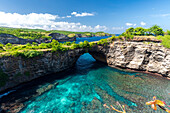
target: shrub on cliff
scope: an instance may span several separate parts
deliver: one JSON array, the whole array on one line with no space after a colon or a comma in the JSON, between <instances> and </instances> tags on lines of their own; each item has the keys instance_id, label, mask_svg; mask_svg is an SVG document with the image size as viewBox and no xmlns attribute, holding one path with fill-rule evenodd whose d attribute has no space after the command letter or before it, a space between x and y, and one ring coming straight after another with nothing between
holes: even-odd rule
<instances>
[{"instance_id":1,"label":"shrub on cliff","mask_svg":"<svg viewBox=\"0 0 170 113\"><path fill-rule=\"evenodd\" d=\"M170 35L170 30L167 30L167 35Z\"/></svg>"},{"instance_id":2,"label":"shrub on cliff","mask_svg":"<svg viewBox=\"0 0 170 113\"><path fill-rule=\"evenodd\" d=\"M23 55L28 58L30 58L38 56L43 54L43 52L41 51L30 50L32 51L27 51L23 52Z\"/></svg>"},{"instance_id":3,"label":"shrub on cliff","mask_svg":"<svg viewBox=\"0 0 170 113\"><path fill-rule=\"evenodd\" d=\"M28 51L14 51L10 54L13 56L21 56L25 58L31 58L42 55L44 53L41 51L32 50Z\"/></svg>"},{"instance_id":4,"label":"shrub on cliff","mask_svg":"<svg viewBox=\"0 0 170 113\"><path fill-rule=\"evenodd\" d=\"M64 45L70 46L71 44L71 42L65 42Z\"/></svg>"},{"instance_id":5,"label":"shrub on cliff","mask_svg":"<svg viewBox=\"0 0 170 113\"><path fill-rule=\"evenodd\" d=\"M53 46L51 50L53 51L51 52L61 51L65 51L69 49L67 47L63 47L60 45L55 45L57 46Z\"/></svg>"},{"instance_id":6,"label":"shrub on cliff","mask_svg":"<svg viewBox=\"0 0 170 113\"><path fill-rule=\"evenodd\" d=\"M91 42L89 43L91 48L92 47L97 44L95 42Z\"/></svg>"},{"instance_id":7,"label":"shrub on cliff","mask_svg":"<svg viewBox=\"0 0 170 113\"><path fill-rule=\"evenodd\" d=\"M170 48L170 35L166 35L164 36L158 36L157 38L158 40L162 40L162 43L161 43L164 47L169 48Z\"/></svg>"},{"instance_id":8,"label":"shrub on cliff","mask_svg":"<svg viewBox=\"0 0 170 113\"><path fill-rule=\"evenodd\" d=\"M97 44L100 45L104 45L104 46L108 44L108 43L107 39L102 39L98 41Z\"/></svg>"},{"instance_id":9,"label":"shrub on cliff","mask_svg":"<svg viewBox=\"0 0 170 113\"><path fill-rule=\"evenodd\" d=\"M70 49L74 49L79 48L79 44L75 44L77 43L73 44L72 44L70 48Z\"/></svg>"},{"instance_id":10,"label":"shrub on cliff","mask_svg":"<svg viewBox=\"0 0 170 113\"><path fill-rule=\"evenodd\" d=\"M7 43L5 46L5 49L8 50L12 48L12 44L11 43Z\"/></svg>"},{"instance_id":11,"label":"shrub on cliff","mask_svg":"<svg viewBox=\"0 0 170 113\"><path fill-rule=\"evenodd\" d=\"M90 47L90 45L88 41L83 41L85 42L80 42L79 45L80 48L86 48Z\"/></svg>"},{"instance_id":12,"label":"shrub on cliff","mask_svg":"<svg viewBox=\"0 0 170 113\"><path fill-rule=\"evenodd\" d=\"M1 69L0 72L0 87L4 86L9 78L7 74L5 74Z\"/></svg>"}]
</instances>

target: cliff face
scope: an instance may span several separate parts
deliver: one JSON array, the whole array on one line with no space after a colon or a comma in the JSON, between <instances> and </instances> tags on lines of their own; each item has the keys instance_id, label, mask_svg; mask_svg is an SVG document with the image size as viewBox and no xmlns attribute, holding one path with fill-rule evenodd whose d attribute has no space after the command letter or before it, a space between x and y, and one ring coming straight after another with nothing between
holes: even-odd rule
<instances>
[{"instance_id":1,"label":"cliff face","mask_svg":"<svg viewBox=\"0 0 170 113\"><path fill-rule=\"evenodd\" d=\"M108 64L108 66L114 67L127 68L142 71L146 71L154 73L157 73L167 77L170 77L170 49L165 48L161 46L158 44L145 44L142 42L121 42L117 41L107 46L100 45L96 45L88 50L82 49L77 49L71 50L64 52L57 52L53 53L46 51L42 56L38 56L33 58L11 57L4 57L0 59L0 91L2 91L8 88L10 88L20 84L21 83L26 82L39 77L53 73L59 72L67 69L73 66L76 62L79 57L86 52L89 52L96 60L104 62Z\"/></svg>"},{"instance_id":2,"label":"cliff face","mask_svg":"<svg viewBox=\"0 0 170 113\"><path fill-rule=\"evenodd\" d=\"M45 53L41 56L38 56L33 58L29 58L15 57L4 57L0 59L0 62L1 76L8 76L8 79L5 85L0 87L0 91L2 91L8 88L14 87L15 86L21 83L26 82L39 77L45 75L62 71L71 67L72 67L79 57L81 55L85 52L84 51L83 49L74 49L76 50L71 50L64 52L57 52L53 53L49 52L43 52ZM4 82L5 81L1 80L0 81Z\"/></svg>"},{"instance_id":3,"label":"cliff face","mask_svg":"<svg viewBox=\"0 0 170 113\"><path fill-rule=\"evenodd\" d=\"M145 44L142 42L116 42L112 44L111 44L108 46L97 46L92 49L89 51L92 56L97 60L104 62L106 62L109 66L114 67L128 68L131 69L142 71L146 71L154 73L157 73L167 77L170 77L170 49L165 48L161 46L157 43L153 44Z\"/></svg>"}]
</instances>

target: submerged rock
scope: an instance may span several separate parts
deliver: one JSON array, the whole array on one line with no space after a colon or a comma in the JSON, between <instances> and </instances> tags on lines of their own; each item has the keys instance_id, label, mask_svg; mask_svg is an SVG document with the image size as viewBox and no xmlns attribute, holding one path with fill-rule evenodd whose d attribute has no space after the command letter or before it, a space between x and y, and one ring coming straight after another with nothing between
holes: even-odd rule
<instances>
[{"instance_id":1,"label":"submerged rock","mask_svg":"<svg viewBox=\"0 0 170 113\"><path fill-rule=\"evenodd\" d=\"M59 82L57 82L53 84L49 84L39 88L39 89L36 90L37 94L40 95L49 90L55 87L58 83Z\"/></svg>"}]
</instances>

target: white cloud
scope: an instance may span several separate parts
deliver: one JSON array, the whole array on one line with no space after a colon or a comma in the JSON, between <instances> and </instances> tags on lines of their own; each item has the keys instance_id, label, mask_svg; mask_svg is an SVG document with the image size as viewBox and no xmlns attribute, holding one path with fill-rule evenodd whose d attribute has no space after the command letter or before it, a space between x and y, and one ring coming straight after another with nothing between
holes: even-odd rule
<instances>
[{"instance_id":1,"label":"white cloud","mask_svg":"<svg viewBox=\"0 0 170 113\"><path fill-rule=\"evenodd\" d=\"M147 24L144 22L139 23L143 26L145 26Z\"/></svg>"},{"instance_id":2,"label":"white cloud","mask_svg":"<svg viewBox=\"0 0 170 113\"><path fill-rule=\"evenodd\" d=\"M106 26L102 26L98 25L93 27L91 26L83 25L80 23L72 23L61 21L60 22L56 21L56 19L63 18L65 17L60 17L57 15L45 14L39 13L41 14L34 13L26 14L24 15L16 13L10 13L0 12L0 26L8 27L23 28L39 29L52 30L61 30L78 31L94 31L94 32L98 31L102 31L107 30L107 28ZM68 19L71 16L67 16Z\"/></svg>"},{"instance_id":3,"label":"white cloud","mask_svg":"<svg viewBox=\"0 0 170 113\"><path fill-rule=\"evenodd\" d=\"M102 26L98 25L94 27L94 30L97 31L104 31L108 29L106 26Z\"/></svg>"},{"instance_id":4,"label":"white cloud","mask_svg":"<svg viewBox=\"0 0 170 113\"><path fill-rule=\"evenodd\" d=\"M125 28L123 27L112 27L112 30L123 30Z\"/></svg>"},{"instance_id":5,"label":"white cloud","mask_svg":"<svg viewBox=\"0 0 170 113\"><path fill-rule=\"evenodd\" d=\"M71 16L66 16L67 18L71 18Z\"/></svg>"},{"instance_id":6,"label":"white cloud","mask_svg":"<svg viewBox=\"0 0 170 113\"><path fill-rule=\"evenodd\" d=\"M126 26L132 26L137 24L130 23L126 23Z\"/></svg>"},{"instance_id":7,"label":"white cloud","mask_svg":"<svg viewBox=\"0 0 170 113\"><path fill-rule=\"evenodd\" d=\"M92 16L94 16L94 14L93 13L89 13L85 12L83 13L72 12L71 15L73 15L77 17Z\"/></svg>"}]
</instances>

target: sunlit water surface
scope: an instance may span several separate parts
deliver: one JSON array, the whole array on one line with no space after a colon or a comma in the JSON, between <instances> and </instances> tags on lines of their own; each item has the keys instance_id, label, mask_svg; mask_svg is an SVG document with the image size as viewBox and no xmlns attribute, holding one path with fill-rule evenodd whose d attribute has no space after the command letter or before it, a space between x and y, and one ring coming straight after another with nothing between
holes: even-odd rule
<instances>
[{"instance_id":1,"label":"sunlit water surface","mask_svg":"<svg viewBox=\"0 0 170 113\"><path fill-rule=\"evenodd\" d=\"M117 101L126 106L127 112L132 113L150 113L154 111L149 106L145 105L145 102L152 100L152 97L155 96L160 99L166 101L167 104L170 104L170 95L167 94L170 93L170 82L162 77L149 75L140 73L122 71L109 67L104 64L95 61L90 54L86 53L79 58L76 64L75 71L70 74L66 77L62 79L57 80L59 83L55 88L37 97L26 102L26 107L20 113L52 113L50 112L57 113L81 113L79 112L88 113L102 113L115 112L105 108L104 109L103 104L112 105L117 108L120 109L116 104ZM164 112L158 109L157 112Z\"/></svg>"}]
</instances>

